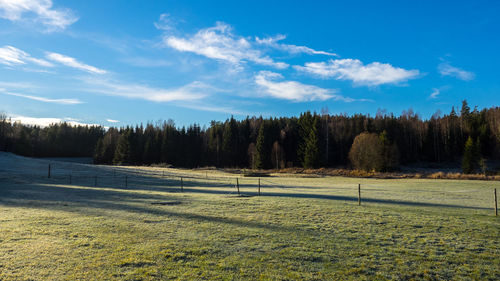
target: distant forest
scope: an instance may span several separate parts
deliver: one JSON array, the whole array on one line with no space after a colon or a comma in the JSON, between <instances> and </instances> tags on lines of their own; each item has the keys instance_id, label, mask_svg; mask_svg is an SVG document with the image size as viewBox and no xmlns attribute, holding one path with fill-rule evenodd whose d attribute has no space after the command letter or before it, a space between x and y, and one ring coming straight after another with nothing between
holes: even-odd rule
<instances>
[{"instance_id":1,"label":"distant forest","mask_svg":"<svg viewBox=\"0 0 500 281\"><path fill-rule=\"evenodd\" d=\"M377 147L381 148L382 161L389 162L374 170L387 170L396 168L400 164L407 164L419 162L445 162L470 161L467 172L473 172L479 168L480 160L500 160L500 107L479 110L470 108L464 100L460 109L453 108L449 114L435 114L427 121L411 110L405 111L398 117L379 110L375 117L360 114L352 115L335 115L306 112L297 117L268 118L256 117L236 120L232 117L224 122L212 121L207 129L195 124L188 127L176 127L172 121L129 127L107 129L97 126L72 126L66 123L54 124L44 128L13 123L4 115L0 117L0 150L13 152L24 156L45 157L93 157L95 164L125 164L144 165L164 163L179 167L197 167L206 166L252 168L263 169L294 167L316 168L321 167L358 167L364 169L358 157L368 154Z\"/></svg>"}]
</instances>

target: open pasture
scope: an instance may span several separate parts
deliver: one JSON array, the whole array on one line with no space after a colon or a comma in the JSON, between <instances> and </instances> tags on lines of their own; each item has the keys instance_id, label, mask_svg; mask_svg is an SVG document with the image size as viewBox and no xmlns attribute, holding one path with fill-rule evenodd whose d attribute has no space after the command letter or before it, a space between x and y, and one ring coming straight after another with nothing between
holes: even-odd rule
<instances>
[{"instance_id":1,"label":"open pasture","mask_svg":"<svg viewBox=\"0 0 500 281\"><path fill-rule=\"evenodd\" d=\"M258 196L258 179L216 170L190 170L144 167L120 167L98 166L25 158L2 152L0 161L0 280L161 280L165 279L204 280L209 279L246 280L339 280L410 280L414 279L435 280L497 280L500 275L500 219L493 214L493 188L500 190L500 181L431 180L425 179L388 180L333 177L303 177L283 175L261 178L261 196ZM361 184L362 205L358 206L358 184ZM51 166L51 177L47 178L49 162ZM241 190L239 197L236 185L236 179Z\"/></svg>"}]
</instances>

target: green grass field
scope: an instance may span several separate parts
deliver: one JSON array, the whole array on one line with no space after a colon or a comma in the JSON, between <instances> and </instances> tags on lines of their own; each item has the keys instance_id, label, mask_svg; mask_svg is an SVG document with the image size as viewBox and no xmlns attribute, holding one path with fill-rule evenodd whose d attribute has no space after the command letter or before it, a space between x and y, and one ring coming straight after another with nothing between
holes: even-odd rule
<instances>
[{"instance_id":1,"label":"green grass field","mask_svg":"<svg viewBox=\"0 0 500 281\"><path fill-rule=\"evenodd\" d=\"M212 280L393 280L498 280L500 275L500 217L493 217L493 188L500 190L500 182L447 180L389 180L324 177L305 178L284 175L262 178L262 196L257 196L257 178L239 178L241 197L234 186L238 175L212 170L187 170L133 167L98 167L72 163L52 162L51 179L47 178L47 161L0 154L0 280ZM357 183L361 184L363 201L360 207L357 203ZM183 192L180 191L180 177L183 177Z\"/></svg>"}]
</instances>

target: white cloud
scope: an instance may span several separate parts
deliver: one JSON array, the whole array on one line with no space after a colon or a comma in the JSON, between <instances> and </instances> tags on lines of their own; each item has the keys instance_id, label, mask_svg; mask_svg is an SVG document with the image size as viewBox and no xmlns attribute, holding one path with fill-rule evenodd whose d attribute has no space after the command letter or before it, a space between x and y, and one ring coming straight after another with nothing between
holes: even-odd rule
<instances>
[{"instance_id":1,"label":"white cloud","mask_svg":"<svg viewBox=\"0 0 500 281\"><path fill-rule=\"evenodd\" d=\"M33 58L27 53L23 51L12 46L5 46L0 49L0 64L11 66L18 65L23 65L27 63L27 62L31 62L41 66L47 67L51 67L54 65L49 62L42 59Z\"/></svg>"},{"instance_id":2,"label":"white cloud","mask_svg":"<svg viewBox=\"0 0 500 281\"><path fill-rule=\"evenodd\" d=\"M39 86L35 85L30 82L10 82L0 81L0 87L4 87L10 89L28 89L39 88Z\"/></svg>"},{"instance_id":3,"label":"white cloud","mask_svg":"<svg viewBox=\"0 0 500 281\"><path fill-rule=\"evenodd\" d=\"M165 45L182 52L192 52L213 59L225 61L234 64L240 64L244 62L249 61L262 65L272 66L281 69L286 68L290 65L282 62L276 62L271 58L262 54L261 52L253 47L250 41L243 37L240 37L233 34L230 26L224 23L218 22L216 26L200 30L192 36L187 38L181 38L167 35L162 39Z\"/></svg>"},{"instance_id":4,"label":"white cloud","mask_svg":"<svg viewBox=\"0 0 500 281\"><path fill-rule=\"evenodd\" d=\"M391 66L393 65L375 62L365 65L359 60L355 59L332 59L327 62L314 62L306 63L305 66L293 66L298 70L313 74L323 78L332 78L338 80L350 80L359 85L377 86L383 84L396 84L415 78L419 75L419 70L408 70L401 68Z\"/></svg>"},{"instance_id":5,"label":"white cloud","mask_svg":"<svg viewBox=\"0 0 500 281\"><path fill-rule=\"evenodd\" d=\"M83 102L77 99L50 99L48 98L35 96L22 94L9 92L3 91L0 88L0 92L2 92L7 95L15 96L34 100L44 102L51 103L55 103L69 105L79 104L83 103Z\"/></svg>"},{"instance_id":6,"label":"white cloud","mask_svg":"<svg viewBox=\"0 0 500 281\"><path fill-rule=\"evenodd\" d=\"M438 69L439 73L443 76L451 76L465 81L469 81L474 79L476 75L472 72L466 71L457 67L452 66L447 62L443 62L438 65Z\"/></svg>"},{"instance_id":7,"label":"white cloud","mask_svg":"<svg viewBox=\"0 0 500 281\"><path fill-rule=\"evenodd\" d=\"M181 106L190 109L206 111L210 112L225 113L235 115L240 115L244 116L247 115L256 114L253 112L248 112L235 109L233 107L227 106L220 106L208 104L206 103L202 104L186 103L185 103L180 105Z\"/></svg>"},{"instance_id":8,"label":"white cloud","mask_svg":"<svg viewBox=\"0 0 500 281\"><path fill-rule=\"evenodd\" d=\"M78 61L74 58L60 54L56 53L52 53L48 52L46 55L47 58L53 61L58 62L64 65L85 71L90 73L99 74L104 74L108 72L90 65L88 65Z\"/></svg>"},{"instance_id":9,"label":"white cloud","mask_svg":"<svg viewBox=\"0 0 500 281\"><path fill-rule=\"evenodd\" d=\"M44 117L40 118L36 117L30 117L24 116L16 115L10 118L12 122L19 122L26 125L34 125L42 127L46 127L52 124L56 124L65 122L73 126L100 126L99 124L95 124L83 123L75 121L73 121L77 119L71 118L66 118Z\"/></svg>"},{"instance_id":10,"label":"white cloud","mask_svg":"<svg viewBox=\"0 0 500 281\"><path fill-rule=\"evenodd\" d=\"M164 13L160 15L158 22L155 22L154 25L157 29L166 31L174 29L173 28L173 26L174 24L169 14L168 13Z\"/></svg>"},{"instance_id":11,"label":"white cloud","mask_svg":"<svg viewBox=\"0 0 500 281\"><path fill-rule=\"evenodd\" d=\"M84 78L83 81L90 86L86 91L105 94L107 95L118 96L136 99L140 99L158 102L187 101L199 100L207 96L211 87L201 82L194 82L178 88L170 89L153 88L148 86L136 84L131 84L100 79L90 78Z\"/></svg>"},{"instance_id":12,"label":"white cloud","mask_svg":"<svg viewBox=\"0 0 500 281\"><path fill-rule=\"evenodd\" d=\"M174 64L170 61L168 61L160 59L155 59L144 57L130 57L122 59L122 61L133 66L142 67L160 67L171 66Z\"/></svg>"},{"instance_id":13,"label":"white cloud","mask_svg":"<svg viewBox=\"0 0 500 281\"><path fill-rule=\"evenodd\" d=\"M45 26L47 31L56 31L63 30L68 26L79 20L70 9L53 9L53 4L51 0L0 0L0 17L15 22L29 22L40 23Z\"/></svg>"},{"instance_id":14,"label":"white cloud","mask_svg":"<svg viewBox=\"0 0 500 281\"><path fill-rule=\"evenodd\" d=\"M114 123L118 123L121 121L117 120L111 119L106 119L107 122Z\"/></svg>"},{"instance_id":15,"label":"white cloud","mask_svg":"<svg viewBox=\"0 0 500 281\"><path fill-rule=\"evenodd\" d=\"M266 93L276 98L285 99L295 101L305 101L326 100L337 96L333 95L336 91L336 90L320 88L316 86L303 84L295 81L284 81L278 82L277 79L283 79L282 75L277 73L266 71L260 71L255 77L255 83L261 87Z\"/></svg>"},{"instance_id":16,"label":"white cloud","mask_svg":"<svg viewBox=\"0 0 500 281\"><path fill-rule=\"evenodd\" d=\"M429 99L436 99L440 93L440 90L436 88L433 88L433 92L430 94Z\"/></svg>"},{"instance_id":17,"label":"white cloud","mask_svg":"<svg viewBox=\"0 0 500 281\"><path fill-rule=\"evenodd\" d=\"M261 39L257 37L255 39L258 44L269 46L273 48L287 52L292 54L307 53L305 54L317 55L338 56L337 54L329 52L322 51L318 51L305 46L300 46L289 44L282 44L277 42L286 39L286 36L281 34L274 37L270 37Z\"/></svg>"}]
</instances>

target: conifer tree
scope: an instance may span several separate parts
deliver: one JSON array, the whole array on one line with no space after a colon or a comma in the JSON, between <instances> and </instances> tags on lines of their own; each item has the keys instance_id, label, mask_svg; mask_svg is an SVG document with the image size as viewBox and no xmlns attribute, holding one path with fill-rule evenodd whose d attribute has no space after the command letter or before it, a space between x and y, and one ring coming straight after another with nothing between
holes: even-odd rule
<instances>
[{"instance_id":1,"label":"conifer tree","mask_svg":"<svg viewBox=\"0 0 500 281\"><path fill-rule=\"evenodd\" d=\"M223 133L222 149L223 153L224 163L227 166L232 166L230 167L236 166L237 162L238 142L238 130L237 125L235 119L231 117L230 121L226 122Z\"/></svg>"},{"instance_id":2,"label":"conifer tree","mask_svg":"<svg viewBox=\"0 0 500 281\"><path fill-rule=\"evenodd\" d=\"M462 162L462 167L463 173L468 174L474 173L478 167L479 166L480 156L480 150L478 146L478 141L473 141L472 137L469 136L465 144L464 152Z\"/></svg>"},{"instance_id":3,"label":"conifer tree","mask_svg":"<svg viewBox=\"0 0 500 281\"><path fill-rule=\"evenodd\" d=\"M132 157L131 144L130 142L131 132L130 130L126 130L125 133L122 133L118 140L118 141L113 161L114 164L120 165L127 164L131 164Z\"/></svg>"},{"instance_id":4,"label":"conifer tree","mask_svg":"<svg viewBox=\"0 0 500 281\"><path fill-rule=\"evenodd\" d=\"M304 144L305 146L304 153L303 168L317 168L320 163L319 147L318 132L319 119L316 115L309 130L309 133L306 138Z\"/></svg>"},{"instance_id":5,"label":"conifer tree","mask_svg":"<svg viewBox=\"0 0 500 281\"><path fill-rule=\"evenodd\" d=\"M380 141L382 146L382 153L381 151L382 164L381 171L389 171L395 169L398 165L399 156L399 152L397 147L396 144L392 143L389 138L386 130L384 130L379 136Z\"/></svg>"},{"instance_id":6,"label":"conifer tree","mask_svg":"<svg viewBox=\"0 0 500 281\"><path fill-rule=\"evenodd\" d=\"M261 123L257 139L256 148L256 153L255 162L256 168L261 169L267 169L272 168L271 156L273 139L270 134L270 130L272 129L270 122L272 122L267 120Z\"/></svg>"}]
</instances>

